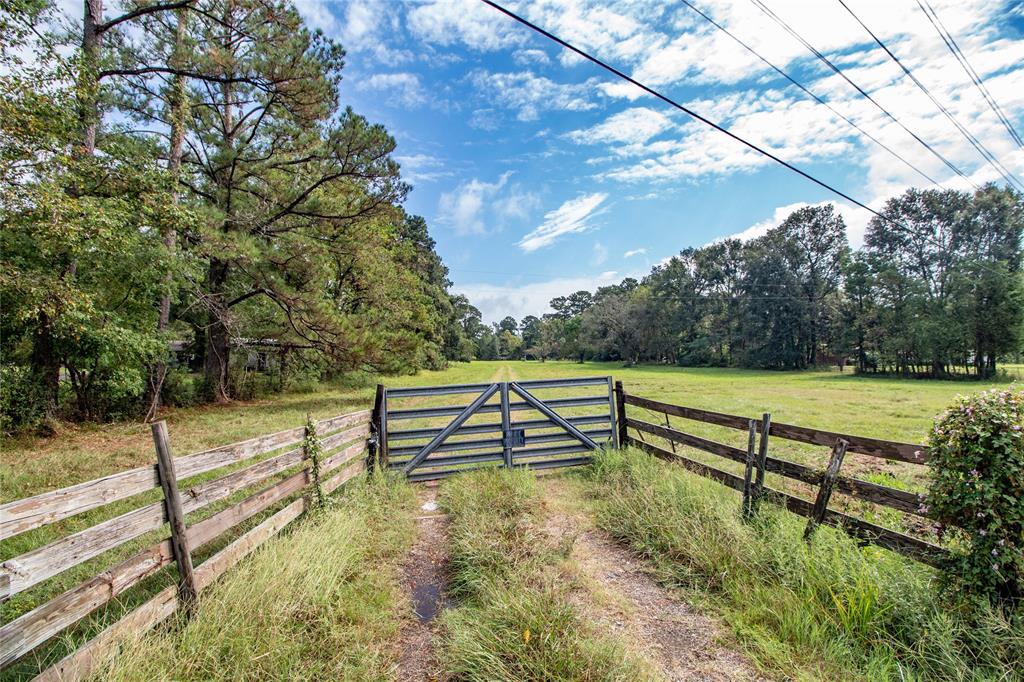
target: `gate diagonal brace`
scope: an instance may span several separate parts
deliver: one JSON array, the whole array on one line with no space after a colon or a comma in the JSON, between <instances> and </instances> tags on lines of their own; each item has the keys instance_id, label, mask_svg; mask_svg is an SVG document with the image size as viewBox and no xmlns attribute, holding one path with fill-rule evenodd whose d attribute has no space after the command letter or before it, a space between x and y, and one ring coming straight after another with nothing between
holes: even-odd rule
<instances>
[{"instance_id":1,"label":"gate diagonal brace","mask_svg":"<svg viewBox=\"0 0 1024 682\"><path fill-rule=\"evenodd\" d=\"M494 383L487 388L450 423L414 456L403 468L404 473L408 474L424 460L453 433L459 428L489 399L499 390L500 384Z\"/></svg>"},{"instance_id":2,"label":"gate diagonal brace","mask_svg":"<svg viewBox=\"0 0 1024 682\"><path fill-rule=\"evenodd\" d=\"M596 450L599 448L598 444L535 397L515 382L510 382L508 387L525 401L540 412L546 417L560 427L567 431L572 436L580 441L591 450Z\"/></svg>"}]
</instances>

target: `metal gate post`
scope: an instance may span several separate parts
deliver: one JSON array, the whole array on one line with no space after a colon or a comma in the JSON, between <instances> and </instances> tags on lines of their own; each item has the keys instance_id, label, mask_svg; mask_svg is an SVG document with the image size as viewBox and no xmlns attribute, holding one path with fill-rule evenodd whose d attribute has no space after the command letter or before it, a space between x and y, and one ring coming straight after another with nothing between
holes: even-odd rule
<instances>
[{"instance_id":1,"label":"metal gate post","mask_svg":"<svg viewBox=\"0 0 1024 682\"><path fill-rule=\"evenodd\" d=\"M509 391L508 382L501 382L500 387L501 420L502 424L503 466L507 468L512 468L513 464L513 459L511 433L511 421L509 399Z\"/></svg>"}]
</instances>

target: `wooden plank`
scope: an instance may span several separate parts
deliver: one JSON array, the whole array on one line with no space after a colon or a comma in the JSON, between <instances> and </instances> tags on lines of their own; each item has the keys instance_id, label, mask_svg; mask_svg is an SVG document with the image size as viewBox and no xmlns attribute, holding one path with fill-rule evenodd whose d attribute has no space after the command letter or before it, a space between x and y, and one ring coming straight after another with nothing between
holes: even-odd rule
<instances>
[{"instance_id":1,"label":"wooden plank","mask_svg":"<svg viewBox=\"0 0 1024 682\"><path fill-rule=\"evenodd\" d=\"M370 433L370 423L367 421L363 423L339 432L325 438L320 438L321 448L322 452L326 452L334 448L356 439L361 439L365 442Z\"/></svg>"},{"instance_id":2,"label":"wooden plank","mask_svg":"<svg viewBox=\"0 0 1024 682\"><path fill-rule=\"evenodd\" d=\"M306 507L306 498L298 498L276 513L232 542L225 548L211 557L196 569L196 581L200 591L205 589L234 565L302 514Z\"/></svg>"},{"instance_id":3,"label":"wooden plank","mask_svg":"<svg viewBox=\"0 0 1024 682\"><path fill-rule=\"evenodd\" d=\"M0 565L0 569L10 577L10 594L16 594L38 583L146 533L160 528L165 520L164 502L156 502L113 518L4 562ZM184 513L195 511L251 485L255 484L300 462L302 458L302 449L295 449L211 481L205 482L185 491L183 498Z\"/></svg>"},{"instance_id":4,"label":"wooden plank","mask_svg":"<svg viewBox=\"0 0 1024 682\"><path fill-rule=\"evenodd\" d=\"M84 582L52 600L0 627L0 668L5 667L25 654L171 562L172 558L171 541L167 539L148 548L95 577ZM189 541L194 549L201 547L235 526L304 488L307 483L307 471L301 471L188 528Z\"/></svg>"},{"instance_id":5,"label":"wooden plank","mask_svg":"<svg viewBox=\"0 0 1024 682\"><path fill-rule=\"evenodd\" d=\"M93 674L124 646L170 616L178 606L175 587L169 587L152 599L114 624L54 666L35 677L33 682L76 682L87 678ZM196 569L196 578L200 591L208 586L219 576L301 514L305 506L305 499L299 498L213 556Z\"/></svg>"},{"instance_id":6,"label":"wooden plank","mask_svg":"<svg viewBox=\"0 0 1024 682\"><path fill-rule=\"evenodd\" d=\"M625 403L631 405L688 419L746 431L749 418L706 410L675 405L645 398L631 394L625 394Z\"/></svg>"},{"instance_id":7,"label":"wooden plank","mask_svg":"<svg viewBox=\"0 0 1024 682\"><path fill-rule=\"evenodd\" d=\"M846 440L849 444L847 451L890 460L921 464L928 462L928 454L925 446L833 432L776 422L772 424L771 435L798 442L829 447L838 439Z\"/></svg>"},{"instance_id":8,"label":"wooden plank","mask_svg":"<svg viewBox=\"0 0 1024 682\"><path fill-rule=\"evenodd\" d=\"M369 409L359 411L336 416L317 422L316 427L317 433L326 436L330 435L335 431L351 427L358 426L364 423L369 423L371 412Z\"/></svg>"},{"instance_id":9,"label":"wooden plank","mask_svg":"<svg viewBox=\"0 0 1024 682\"><path fill-rule=\"evenodd\" d=\"M821 481L818 493L806 526L804 534L805 539L809 539L813 534L815 529L823 520L831 494L846 452L848 443L840 438L836 443L832 451L829 462Z\"/></svg>"},{"instance_id":10,"label":"wooden plank","mask_svg":"<svg viewBox=\"0 0 1024 682\"><path fill-rule=\"evenodd\" d=\"M0 627L0 669L4 668L60 632L118 596L126 590L170 563L172 559L171 540L167 539L148 548L95 577L86 581L48 602L24 614Z\"/></svg>"},{"instance_id":11,"label":"wooden plank","mask_svg":"<svg viewBox=\"0 0 1024 682\"><path fill-rule=\"evenodd\" d=\"M120 472L96 479L0 505L0 540L148 491L160 486L155 465ZM266 453L296 442L302 437L303 429L298 427L191 454L177 459L175 465L178 481L186 478ZM369 417L369 409L329 418L318 423L318 428L324 433L356 424L362 419Z\"/></svg>"},{"instance_id":12,"label":"wooden plank","mask_svg":"<svg viewBox=\"0 0 1024 682\"><path fill-rule=\"evenodd\" d=\"M163 590L144 604L104 630L97 636L53 666L45 670L34 678L32 682L75 682L89 678L123 646L135 641L139 636L167 618L176 610L178 604L176 587L172 586Z\"/></svg>"},{"instance_id":13,"label":"wooden plank","mask_svg":"<svg viewBox=\"0 0 1024 682\"><path fill-rule=\"evenodd\" d=\"M366 447L365 443L361 442L357 442L321 462L320 470L322 474L333 470L339 467L355 458L365 451Z\"/></svg>"},{"instance_id":14,"label":"wooden plank","mask_svg":"<svg viewBox=\"0 0 1024 682\"><path fill-rule=\"evenodd\" d=\"M628 443L648 453L671 463L680 465L694 473L716 480L738 491L743 491L743 478L696 461L681 455L671 453L667 450L631 437L627 437Z\"/></svg>"},{"instance_id":15,"label":"wooden plank","mask_svg":"<svg viewBox=\"0 0 1024 682\"><path fill-rule=\"evenodd\" d=\"M774 422L771 431L772 436L803 443L831 447L838 438L846 440L849 444L848 451L892 460L923 464L929 460L925 446L827 431L778 422ZM693 420L741 430L746 430L747 418L740 416L675 405L627 394L626 403L658 412Z\"/></svg>"},{"instance_id":16,"label":"wooden plank","mask_svg":"<svg viewBox=\"0 0 1024 682\"><path fill-rule=\"evenodd\" d=\"M738 448L655 424L630 418L626 418L627 426L680 444L699 449L742 463L746 462L746 452Z\"/></svg>"},{"instance_id":17,"label":"wooden plank","mask_svg":"<svg viewBox=\"0 0 1024 682\"><path fill-rule=\"evenodd\" d=\"M178 569L178 597L183 603L191 605L195 601L198 591L196 586L190 546L182 503L174 468L174 460L165 420L150 424L157 458L158 472L164 495L164 505L170 529L172 550Z\"/></svg>"},{"instance_id":18,"label":"wooden plank","mask_svg":"<svg viewBox=\"0 0 1024 682\"><path fill-rule=\"evenodd\" d=\"M5 539L34 528L54 522L159 487L160 483L155 465L130 470L0 506L0 538ZM179 458L176 462L176 472L180 480L265 453L296 441L301 437L301 428L252 439Z\"/></svg>"},{"instance_id":19,"label":"wooden plank","mask_svg":"<svg viewBox=\"0 0 1024 682\"><path fill-rule=\"evenodd\" d=\"M835 492L927 518L920 510L924 499L921 495L853 478L839 476L835 483ZM672 441L700 449L745 464L745 454L741 459L739 449L644 421L632 419L628 419L629 426ZM821 471L796 463L767 456L765 460L765 471L813 485L819 485L821 480ZM774 433L774 423L770 432Z\"/></svg>"},{"instance_id":20,"label":"wooden plank","mask_svg":"<svg viewBox=\"0 0 1024 682\"><path fill-rule=\"evenodd\" d=\"M840 476L837 480L835 487L837 492L870 502L927 518L927 514L922 511L925 495L888 487L854 478Z\"/></svg>"},{"instance_id":21,"label":"wooden plank","mask_svg":"<svg viewBox=\"0 0 1024 682\"><path fill-rule=\"evenodd\" d=\"M324 482L323 487L325 494L329 494L333 492L344 483L366 470L366 466L364 461L358 461L346 468L336 475Z\"/></svg>"}]
</instances>

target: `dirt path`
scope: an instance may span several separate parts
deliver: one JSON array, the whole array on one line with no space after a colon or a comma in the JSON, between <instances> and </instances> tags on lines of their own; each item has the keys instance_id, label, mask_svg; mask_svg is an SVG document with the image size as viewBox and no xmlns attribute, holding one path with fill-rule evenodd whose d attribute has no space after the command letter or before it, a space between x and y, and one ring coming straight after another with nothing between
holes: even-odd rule
<instances>
[{"instance_id":1,"label":"dirt path","mask_svg":"<svg viewBox=\"0 0 1024 682\"><path fill-rule=\"evenodd\" d=\"M591 594L581 596L579 606L592 617L619 634L660 669L666 680L710 681L765 680L745 657L722 643L722 630L715 621L671 595L643 570L642 560L595 527L592 520L584 510L575 484L560 477L546 477L542 482L545 498L546 530L558 539L574 538L573 557L581 578Z\"/></svg>"},{"instance_id":2,"label":"dirt path","mask_svg":"<svg viewBox=\"0 0 1024 682\"><path fill-rule=\"evenodd\" d=\"M445 587L447 580L447 539L448 517L437 510L437 483L417 485L419 510L417 520L417 535L403 569L407 588L415 616L405 627L399 637L400 654L397 679L412 682L435 680L440 677L434 646L436 631L436 616L446 605Z\"/></svg>"}]
</instances>

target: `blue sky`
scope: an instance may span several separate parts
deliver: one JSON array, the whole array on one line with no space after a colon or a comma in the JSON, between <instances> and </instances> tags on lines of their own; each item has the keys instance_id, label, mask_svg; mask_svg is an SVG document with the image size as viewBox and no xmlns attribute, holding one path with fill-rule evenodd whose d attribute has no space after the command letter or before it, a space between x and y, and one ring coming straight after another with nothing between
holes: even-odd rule
<instances>
[{"instance_id":1,"label":"blue sky","mask_svg":"<svg viewBox=\"0 0 1024 682\"><path fill-rule=\"evenodd\" d=\"M803 204L835 200L829 193L583 61L476 0L298 2L306 21L343 41L348 53L342 100L370 119L384 124L396 138L404 175L414 185L406 209L426 217L457 291L466 293L488 320L544 313L552 297L648 273L652 265L684 249L731 235L757 236ZM507 2L509 7L648 84L873 206L908 187L930 184L819 104L813 102L680 2L644 0ZM980 184L998 175L835 0L795 1L765 0L767 5L832 59L901 121ZM851 8L908 65L942 103L1012 171L1024 177L1024 157L913 0L847 0ZM748 0L701 1L696 4L840 111L946 187L970 187L836 75L830 72ZM1024 4L989 0L932 0L931 4L1018 129L1024 132ZM861 242L868 215L839 201L854 246Z\"/></svg>"}]
</instances>

